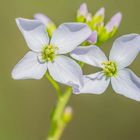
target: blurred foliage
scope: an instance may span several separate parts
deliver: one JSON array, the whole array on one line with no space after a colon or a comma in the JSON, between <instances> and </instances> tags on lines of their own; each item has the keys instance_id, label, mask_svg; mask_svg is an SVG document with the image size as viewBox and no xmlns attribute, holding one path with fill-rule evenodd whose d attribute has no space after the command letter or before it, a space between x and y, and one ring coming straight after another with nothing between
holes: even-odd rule
<instances>
[{"instance_id":1,"label":"blurred foliage","mask_svg":"<svg viewBox=\"0 0 140 140\"><path fill-rule=\"evenodd\" d=\"M41 12L46 14L58 25L64 22L74 21L76 18L77 9L82 2L86 2L89 8L93 13L98 9L103 6L106 8L106 20L108 21L111 16L118 11L121 11L123 15L123 21L116 36L107 43L104 44L102 48L108 54L114 39L119 35L135 32L136 33L140 33L140 20L139 16L140 10L139 6L140 2L139 0L124 0L126 1L118 0L114 1L110 0L59 0L8 0L0 0L0 18L1 16L0 25L0 140L45 140L49 126L49 115L56 100L54 90L48 81L44 78L38 81L33 80L15 81L11 78L11 71L13 67L23 56L28 50L26 43L24 40L15 23L15 18L17 17L32 18L34 13ZM73 120L67 128L63 136L62 140L133 140L140 140L140 103L115 94L110 87L105 93L99 96L97 95L73 95L69 103L74 109L74 115ZM135 73L140 76L140 70L139 61L140 57L139 55L131 66ZM83 70L89 73L97 70L90 67L91 66L86 66Z\"/></svg>"}]
</instances>

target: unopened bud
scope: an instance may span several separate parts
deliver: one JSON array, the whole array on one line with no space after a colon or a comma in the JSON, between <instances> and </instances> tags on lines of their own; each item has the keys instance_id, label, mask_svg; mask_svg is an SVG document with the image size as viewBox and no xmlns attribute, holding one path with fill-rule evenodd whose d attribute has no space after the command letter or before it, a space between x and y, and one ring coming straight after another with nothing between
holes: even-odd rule
<instances>
[{"instance_id":1,"label":"unopened bud","mask_svg":"<svg viewBox=\"0 0 140 140\"><path fill-rule=\"evenodd\" d=\"M80 22L85 22L86 17L88 13L88 10L87 5L88 4L84 3L82 4L81 4L79 9L78 10L77 17L77 21Z\"/></svg>"},{"instance_id":2,"label":"unopened bud","mask_svg":"<svg viewBox=\"0 0 140 140\"><path fill-rule=\"evenodd\" d=\"M41 21L43 24L47 26L50 22L53 22L49 19L51 18L49 18L45 15L41 13L38 13L34 15L34 19Z\"/></svg>"},{"instance_id":3,"label":"unopened bud","mask_svg":"<svg viewBox=\"0 0 140 140\"><path fill-rule=\"evenodd\" d=\"M90 36L87 41L92 44L95 44L97 41L97 32L95 31L94 30Z\"/></svg>"},{"instance_id":4,"label":"unopened bud","mask_svg":"<svg viewBox=\"0 0 140 140\"><path fill-rule=\"evenodd\" d=\"M87 13L88 15L88 10L87 5L88 4L85 3L81 4L79 9L78 12L78 16L82 16L86 17Z\"/></svg>"},{"instance_id":5,"label":"unopened bud","mask_svg":"<svg viewBox=\"0 0 140 140\"><path fill-rule=\"evenodd\" d=\"M103 7L99 9L93 17L92 21L94 26L97 27L103 26L104 24L105 12L105 8Z\"/></svg>"},{"instance_id":6,"label":"unopened bud","mask_svg":"<svg viewBox=\"0 0 140 140\"><path fill-rule=\"evenodd\" d=\"M41 13L38 13L34 15L34 19L41 21L46 27L47 30L50 36L51 36L56 28L55 24L53 22L50 18L45 15Z\"/></svg>"},{"instance_id":7,"label":"unopened bud","mask_svg":"<svg viewBox=\"0 0 140 140\"><path fill-rule=\"evenodd\" d=\"M90 13L88 13L86 17L86 22L91 22L92 20L92 14Z\"/></svg>"},{"instance_id":8,"label":"unopened bud","mask_svg":"<svg viewBox=\"0 0 140 140\"><path fill-rule=\"evenodd\" d=\"M115 14L107 24L105 27L107 31L108 32L112 32L113 30L118 28L121 22L122 18L122 14L119 12Z\"/></svg>"},{"instance_id":9,"label":"unopened bud","mask_svg":"<svg viewBox=\"0 0 140 140\"><path fill-rule=\"evenodd\" d=\"M65 108L63 116L63 121L67 123L68 122L71 120L73 111L72 109L73 108L69 106Z\"/></svg>"},{"instance_id":10,"label":"unopened bud","mask_svg":"<svg viewBox=\"0 0 140 140\"><path fill-rule=\"evenodd\" d=\"M103 7L101 8L97 11L95 15L96 17L100 16L104 18L105 16L105 8Z\"/></svg>"}]
</instances>

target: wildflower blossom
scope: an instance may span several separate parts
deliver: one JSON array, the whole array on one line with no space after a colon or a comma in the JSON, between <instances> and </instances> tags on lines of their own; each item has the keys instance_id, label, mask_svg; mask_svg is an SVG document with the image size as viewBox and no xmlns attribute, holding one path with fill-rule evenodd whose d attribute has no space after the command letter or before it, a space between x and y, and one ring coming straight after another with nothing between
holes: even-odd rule
<instances>
[{"instance_id":1,"label":"wildflower blossom","mask_svg":"<svg viewBox=\"0 0 140 140\"><path fill-rule=\"evenodd\" d=\"M15 79L41 79L44 75L48 69L49 72L53 79L61 83L69 85L74 84L82 84L82 79L81 81L82 73L80 66L73 60L67 56L65 55L73 50L80 44L85 40L86 40L91 33L91 31L87 26L86 24L80 23L65 23L59 26L55 31L50 40L48 34L45 30L45 26L38 20L30 20L21 18L17 18L19 19L16 19L17 24L25 39L30 50L14 68L12 72L12 77Z\"/></svg>"},{"instance_id":2,"label":"wildflower blossom","mask_svg":"<svg viewBox=\"0 0 140 140\"><path fill-rule=\"evenodd\" d=\"M123 95L129 98L140 101L140 80L129 68L125 68L131 64L139 52L140 50L140 35L134 34L128 34L130 35L125 35L117 39L114 43L112 48L110 52L109 61L107 58L100 48L94 45L93 45L86 47L79 47L74 50L71 54L72 57L78 60L96 67L102 68L102 71L98 72L94 74L86 75L85 74L83 78L84 80L84 86L80 88L74 88L74 92L78 94L79 93L87 93L100 94L104 92L107 88L111 80L111 82L112 86L115 92L119 94Z\"/></svg>"}]
</instances>

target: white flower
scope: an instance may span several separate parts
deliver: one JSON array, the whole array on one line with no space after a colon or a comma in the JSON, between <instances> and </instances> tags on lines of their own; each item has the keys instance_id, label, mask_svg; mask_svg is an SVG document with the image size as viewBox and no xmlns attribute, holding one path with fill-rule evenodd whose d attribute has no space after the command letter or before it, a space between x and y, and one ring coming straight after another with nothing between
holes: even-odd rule
<instances>
[{"instance_id":1,"label":"white flower","mask_svg":"<svg viewBox=\"0 0 140 140\"><path fill-rule=\"evenodd\" d=\"M61 83L69 85L75 84L74 85L83 83L82 82L82 71L79 65L73 60L67 56L65 55L73 50L80 44L88 38L91 33L91 31L87 26L86 24L80 23L65 23L59 26L55 31L50 41L48 34L45 30L45 25L43 24L38 20L30 20L21 18L17 18L19 19L16 19L17 24L25 39L31 51L28 52L22 59L14 68L12 72L12 77L15 79L39 79L43 77L47 70L47 68L49 72L53 79Z\"/></svg>"},{"instance_id":2,"label":"white flower","mask_svg":"<svg viewBox=\"0 0 140 140\"><path fill-rule=\"evenodd\" d=\"M105 55L100 49L100 48L95 46L81 47L76 48L71 54L72 57L78 60L86 63L96 67L102 68L103 70L99 72L94 74L86 75L83 77L84 81L84 86L81 88L74 88L74 92L77 93L91 93L100 94L104 92L107 88L111 80L111 82L112 86L115 92L122 95L135 100L140 101L140 80L130 69L126 68L126 67L130 65L140 51L140 36L136 34L128 34L130 35L125 35L117 39L114 43L112 48L110 52L109 60L107 59Z\"/></svg>"}]
</instances>

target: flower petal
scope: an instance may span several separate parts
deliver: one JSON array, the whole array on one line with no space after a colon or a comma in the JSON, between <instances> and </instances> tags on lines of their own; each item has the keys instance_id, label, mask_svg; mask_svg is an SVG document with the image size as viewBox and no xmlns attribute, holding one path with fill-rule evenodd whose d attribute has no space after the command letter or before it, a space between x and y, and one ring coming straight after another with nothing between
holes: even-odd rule
<instances>
[{"instance_id":1,"label":"flower petal","mask_svg":"<svg viewBox=\"0 0 140 140\"><path fill-rule=\"evenodd\" d=\"M103 61L107 61L107 59L105 55L102 50L98 47L94 45L90 45L92 46L84 47L84 46L76 48L75 50L71 52L71 56L75 59L91 65L98 67L102 67L102 63Z\"/></svg>"},{"instance_id":2,"label":"flower petal","mask_svg":"<svg viewBox=\"0 0 140 140\"><path fill-rule=\"evenodd\" d=\"M97 32L95 31L94 30L90 36L87 41L92 44L95 44L97 41Z\"/></svg>"},{"instance_id":3,"label":"flower petal","mask_svg":"<svg viewBox=\"0 0 140 140\"><path fill-rule=\"evenodd\" d=\"M36 52L40 52L43 46L44 47L46 44L47 46L49 42L49 38L47 32L45 30L45 25L43 24L38 20L30 20L21 18L17 18L16 21L17 24L25 39L27 43L29 48L34 51Z\"/></svg>"},{"instance_id":4,"label":"flower petal","mask_svg":"<svg viewBox=\"0 0 140 140\"><path fill-rule=\"evenodd\" d=\"M53 78L55 80L63 84L69 85L72 86L70 85L75 85L79 86L83 84L82 81L82 71L79 65L73 60L66 56L60 55L56 57L53 63L49 62L48 65L49 72L50 74Z\"/></svg>"},{"instance_id":5,"label":"flower petal","mask_svg":"<svg viewBox=\"0 0 140 140\"><path fill-rule=\"evenodd\" d=\"M41 21L46 27L50 22L52 23L53 22L49 19L51 18L49 18L45 15L41 13L38 13L34 15L34 19Z\"/></svg>"},{"instance_id":6,"label":"flower petal","mask_svg":"<svg viewBox=\"0 0 140 140\"><path fill-rule=\"evenodd\" d=\"M104 92L107 88L109 84L110 80L110 78L107 79L103 74L102 72L99 72L94 74L88 75L86 75L83 77L84 81L84 86L80 88L76 88L76 87L73 88L73 92L76 94L83 93L100 94Z\"/></svg>"},{"instance_id":7,"label":"flower petal","mask_svg":"<svg viewBox=\"0 0 140 140\"><path fill-rule=\"evenodd\" d=\"M22 59L14 68L12 72L12 75L13 79L41 79L45 73L47 69L47 65L46 63L42 63L44 64L39 63L37 56L37 54L33 52L31 52L31 51L27 53Z\"/></svg>"},{"instance_id":8,"label":"flower petal","mask_svg":"<svg viewBox=\"0 0 140 140\"><path fill-rule=\"evenodd\" d=\"M80 44L84 41L90 36L91 32L91 31L86 24L82 23L65 23L61 25L60 25L55 31L52 37L51 44L59 48L58 51L59 54L65 54L72 51L73 50Z\"/></svg>"},{"instance_id":9,"label":"flower petal","mask_svg":"<svg viewBox=\"0 0 140 140\"><path fill-rule=\"evenodd\" d=\"M140 50L140 35L136 34L127 34L129 35L125 35L117 39L114 43L112 48L110 52L110 56L109 59L115 61L116 61L117 64L120 69L128 66L131 64L139 52Z\"/></svg>"},{"instance_id":10,"label":"flower petal","mask_svg":"<svg viewBox=\"0 0 140 140\"><path fill-rule=\"evenodd\" d=\"M127 97L135 100L140 101L140 78L139 78L129 69L122 69L124 70L120 70L117 77L111 78L112 88L113 86L114 91L118 93L119 94L123 95Z\"/></svg>"}]
</instances>

